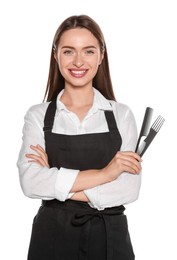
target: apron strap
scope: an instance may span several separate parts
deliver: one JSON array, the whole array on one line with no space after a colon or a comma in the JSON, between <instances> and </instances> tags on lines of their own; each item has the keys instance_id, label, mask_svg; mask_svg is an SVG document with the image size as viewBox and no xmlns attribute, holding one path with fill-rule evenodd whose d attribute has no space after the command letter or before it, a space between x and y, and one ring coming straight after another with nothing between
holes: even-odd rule
<instances>
[{"instance_id":1,"label":"apron strap","mask_svg":"<svg viewBox=\"0 0 177 260\"><path fill-rule=\"evenodd\" d=\"M43 131L46 132L50 131L50 132L52 131L54 119L56 110L56 99L55 99L49 103L45 116L44 120L44 124Z\"/></svg>"},{"instance_id":2,"label":"apron strap","mask_svg":"<svg viewBox=\"0 0 177 260\"><path fill-rule=\"evenodd\" d=\"M109 130L110 131L117 130L118 129L117 126L116 121L114 116L113 111L106 110L105 113L105 115L107 122Z\"/></svg>"}]
</instances>

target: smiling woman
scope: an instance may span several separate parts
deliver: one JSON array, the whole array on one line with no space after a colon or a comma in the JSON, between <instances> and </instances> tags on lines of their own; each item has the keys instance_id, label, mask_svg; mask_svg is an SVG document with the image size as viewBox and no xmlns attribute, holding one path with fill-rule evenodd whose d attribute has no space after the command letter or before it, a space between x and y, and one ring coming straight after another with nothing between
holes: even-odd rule
<instances>
[{"instance_id":1,"label":"smiling woman","mask_svg":"<svg viewBox=\"0 0 177 260\"><path fill-rule=\"evenodd\" d=\"M114 92L113 92L111 79L109 70L109 66L106 46L103 34L98 24L91 18L87 16L79 16L73 16L63 22L58 28L54 37L52 49L51 54L50 67L48 81L45 96L49 102L54 99L63 88L64 90L65 82L64 78L62 75L60 69L58 71L58 64L57 59L58 53L58 49L64 34L71 30L77 29L78 33L79 31L81 36L84 29L87 31L87 42L81 47L91 47L91 51L90 49L83 53L91 54L90 52L94 51L95 47L99 45L99 50L96 48L102 56L104 53L104 58L101 63L95 76L93 79L94 87L98 89L102 94L111 100L115 100ZM70 46L67 41L63 47L66 47L65 54L69 55L74 54L74 50L72 45ZM74 46L78 43L79 38L77 36L74 40ZM92 45L88 37L89 35L94 42L94 45ZM70 40L70 37L74 38L74 34L72 32L68 40Z\"/></svg>"},{"instance_id":2,"label":"smiling woman","mask_svg":"<svg viewBox=\"0 0 177 260\"><path fill-rule=\"evenodd\" d=\"M34 220L28 256L28 260L52 260L56 259L75 260L107 260L134 260L134 254L129 234L124 204L130 203L136 200L139 193L141 178L141 158L134 151L137 139L136 124L132 113L128 106L115 101L109 70L107 51L105 41L99 26L87 15L68 17L59 27L55 35L52 50L49 74L45 97L47 101L31 107L26 114L22 145L18 161L21 186L25 195L31 198L42 199L42 204Z\"/></svg>"},{"instance_id":3,"label":"smiling woman","mask_svg":"<svg viewBox=\"0 0 177 260\"><path fill-rule=\"evenodd\" d=\"M102 61L105 52L100 50L99 42L91 32L86 29L82 28L74 28L76 29L71 29L64 32L61 37L54 55L57 62L58 62L61 74L65 79L65 88L73 88L73 86L77 87L81 86L85 86L87 88L90 84L92 87L92 80L95 76L97 72L98 68Z\"/></svg>"}]
</instances>

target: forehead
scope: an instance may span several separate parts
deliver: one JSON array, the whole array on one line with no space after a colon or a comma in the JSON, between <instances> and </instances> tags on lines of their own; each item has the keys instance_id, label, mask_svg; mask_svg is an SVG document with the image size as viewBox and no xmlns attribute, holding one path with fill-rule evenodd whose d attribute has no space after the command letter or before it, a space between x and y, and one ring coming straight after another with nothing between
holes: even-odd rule
<instances>
[{"instance_id":1,"label":"forehead","mask_svg":"<svg viewBox=\"0 0 177 260\"><path fill-rule=\"evenodd\" d=\"M70 29L64 32L61 37L59 42L59 46L61 47L65 45L76 47L80 47L88 45L92 45L96 47L99 47L99 44L97 38L88 30L84 28L76 28L74 29Z\"/></svg>"}]
</instances>

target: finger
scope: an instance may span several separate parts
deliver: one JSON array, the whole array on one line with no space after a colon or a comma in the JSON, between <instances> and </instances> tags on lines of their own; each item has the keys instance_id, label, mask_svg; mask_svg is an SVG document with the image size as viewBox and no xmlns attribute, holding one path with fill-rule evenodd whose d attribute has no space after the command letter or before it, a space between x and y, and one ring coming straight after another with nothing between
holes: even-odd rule
<instances>
[{"instance_id":1,"label":"finger","mask_svg":"<svg viewBox=\"0 0 177 260\"><path fill-rule=\"evenodd\" d=\"M44 154L45 152L45 151L38 143L36 146L32 145L30 147L31 149L36 151L41 154Z\"/></svg>"},{"instance_id":2,"label":"finger","mask_svg":"<svg viewBox=\"0 0 177 260\"><path fill-rule=\"evenodd\" d=\"M141 164L140 164L142 161L141 157L136 153L132 152L118 152L116 156L121 159L130 161L131 163L135 164L138 169L141 170Z\"/></svg>"},{"instance_id":3,"label":"finger","mask_svg":"<svg viewBox=\"0 0 177 260\"><path fill-rule=\"evenodd\" d=\"M141 164L137 162L137 160L132 161L130 160L122 160L122 164L123 164L125 168L126 166L126 171L130 172L131 173L136 173L136 174L140 173L141 169Z\"/></svg>"},{"instance_id":4,"label":"finger","mask_svg":"<svg viewBox=\"0 0 177 260\"><path fill-rule=\"evenodd\" d=\"M43 152L45 152L44 148L38 144L35 146L38 148Z\"/></svg>"},{"instance_id":5,"label":"finger","mask_svg":"<svg viewBox=\"0 0 177 260\"><path fill-rule=\"evenodd\" d=\"M121 151L117 152L116 156L124 157L125 156L130 156L134 158L140 162L142 162L142 158L136 153L131 151Z\"/></svg>"},{"instance_id":6,"label":"finger","mask_svg":"<svg viewBox=\"0 0 177 260\"><path fill-rule=\"evenodd\" d=\"M117 165L122 165L122 167L121 167L123 171L130 171L134 173L139 173L141 170L141 166L140 162L136 159L134 159L138 157L135 157L135 158L130 154L129 156L128 153L118 153L116 156Z\"/></svg>"},{"instance_id":7,"label":"finger","mask_svg":"<svg viewBox=\"0 0 177 260\"><path fill-rule=\"evenodd\" d=\"M36 162L42 165L44 164L44 163L43 159L39 156L34 154L26 154L26 157L31 159L33 159L28 161L31 161Z\"/></svg>"},{"instance_id":8,"label":"finger","mask_svg":"<svg viewBox=\"0 0 177 260\"><path fill-rule=\"evenodd\" d=\"M140 173L141 172L134 169L131 167L126 166L126 168L124 172L131 174L132 174L136 175Z\"/></svg>"},{"instance_id":9,"label":"finger","mask_svg":"<svg viewBox=\"0 0 177 260\"><path fill-rule=\"evenodd\" d=\"M31 145L30 148L35 151L43 158L46 163L48 163L48 157L45 151L40 145L36 145L36 146Z\"/></svg>"},{"instance_id":10,"label":"finger","mask_svg":"<svg viewBox=\"0 0 177 260\"><path fill-rule=\"evenodd\" d=\"M128 153L120 153L116 155L116 159L122 161L124 161L124 165L125 163L129 165L129 166L133 165L131 166L136 166L136 168L141 169L141 165L139 160L138 159L139 155L133 154L133 157L131 153L130 154Z\"/></svg>"},{"instance_id":11,"label":"finger","mask_svg":"<svg viewBox=\"0 0 177 260\"><path fill-rule=\"evenodd\" d=\"M40 164L42 167L43 165L35 160L28 160L29 163L34 163L32 162Z\"/></svg>"},{"instance_id":12,"label":"finger","mask_svg":"<svg viewBox=\"0 0 177 260\"><path fill-rule=\"evenodd\" d=\"M37 155L31 154L26 154L26 157L32 159L32 160L27 161L30 162L34 162L38 163L42 166L46 166L49 167L48 162L47 164L45 160L43 160L43 158Z\"/></svg>"}]
</instances>

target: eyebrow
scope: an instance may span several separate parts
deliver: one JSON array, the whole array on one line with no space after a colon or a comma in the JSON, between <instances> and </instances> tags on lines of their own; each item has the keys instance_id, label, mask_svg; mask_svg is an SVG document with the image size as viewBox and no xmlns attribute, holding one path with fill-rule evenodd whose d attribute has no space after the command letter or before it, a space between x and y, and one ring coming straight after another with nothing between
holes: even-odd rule
<instances>
[{"instance_id":1,"label":"eyebrow","mask_svg":"<svg viewBox=\"0 0 177 260\"><path fill-rule=\"evenodd\" d=\"M82 49L94 48L95 49L97 48L93 45L88 45L90 46L86 46ZM70 49L76 49L72 46L63 46L61 49L67 48Z\"/></svg>"}]
</instances>

